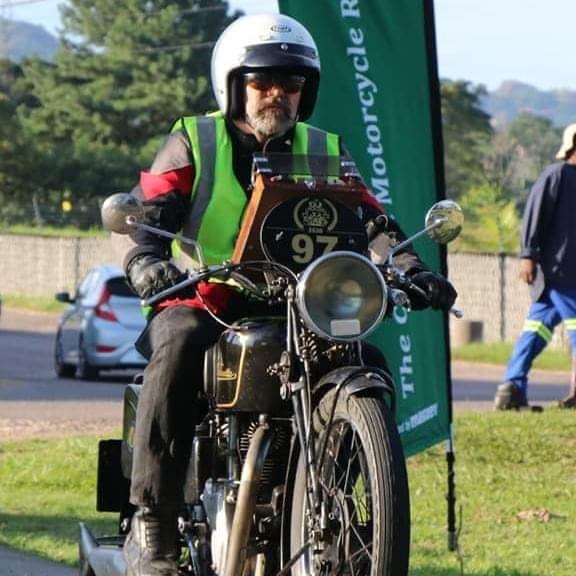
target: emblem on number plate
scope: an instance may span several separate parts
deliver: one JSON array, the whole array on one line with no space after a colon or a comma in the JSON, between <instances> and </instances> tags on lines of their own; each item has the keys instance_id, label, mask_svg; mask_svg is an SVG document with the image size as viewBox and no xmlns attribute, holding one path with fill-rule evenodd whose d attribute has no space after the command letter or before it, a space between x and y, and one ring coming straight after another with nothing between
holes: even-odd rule
<instances>
[{"instance_id":1,"label":"emblem on number plate","mask_svg":"<svg viewBox=\"0 0 576 576\"><path fill-rule=\"evenodd\" d=\"M294 209L294 220L298 227L303 229L318 228L325 230L333 230L337 223L338 219L337 211L334 205L327 200L315 198L306 198L297 203Z\"/></svg>"}]
</instances>

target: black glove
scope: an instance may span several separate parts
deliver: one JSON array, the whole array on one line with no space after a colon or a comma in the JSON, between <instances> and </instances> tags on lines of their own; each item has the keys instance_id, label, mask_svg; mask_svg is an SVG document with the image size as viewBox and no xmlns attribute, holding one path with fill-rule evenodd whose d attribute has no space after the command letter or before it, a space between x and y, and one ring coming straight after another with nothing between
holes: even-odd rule
<instances>
[{"instance_id":1,"label":"black glove","mask_svg":"<svg viewBox=\"0 0 576 576\"><path fill-rule=\"evenodd\" d=\"M457 292L449 281L442 276L433 272L423 271L416 274L410 277L411 282L420 288L426 293L428 302L424 302L422 297L419 302L417 295L415 299L411 293L410 297L413 309L421 309L429 306L433 309L447 311L451 309L457 297Z\"/></svg>"},{"instance_id":2,"label":"black glove","mask_svg":"<svg viewBox=\"0 0 576 576\"><path fill-rule=\"evenodd\" d=\"M128 280L132 288L140 298L146 299L172 286L185 279L185 276L178 268L168 261L149 254L135 257L129 264L126 271Z\"/></svg>"}]
</instances>

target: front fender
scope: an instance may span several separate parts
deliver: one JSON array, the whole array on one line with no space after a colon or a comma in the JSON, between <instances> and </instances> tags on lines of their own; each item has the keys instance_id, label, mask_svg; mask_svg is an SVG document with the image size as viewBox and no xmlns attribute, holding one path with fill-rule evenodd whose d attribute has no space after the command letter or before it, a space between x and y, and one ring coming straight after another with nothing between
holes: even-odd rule
<instances>
[{"instance_id":1,"label":"front fender","mask_svg":"<svg viewBox=\"0 0 576 576\"><path fill-rule=\"evenodd\" d=\"M315 400L323 395L328 388L335 388L339 390L339 394L343 394L346 396L352 396L370 390L378 391L383 393L393 413L395 413L396 402L395 399L395 389L391 374L387 371L377 367L368 366L356 367L351 366L338 368L323 376L313 387L313 395Z\"/></svg>"}]
</instances>

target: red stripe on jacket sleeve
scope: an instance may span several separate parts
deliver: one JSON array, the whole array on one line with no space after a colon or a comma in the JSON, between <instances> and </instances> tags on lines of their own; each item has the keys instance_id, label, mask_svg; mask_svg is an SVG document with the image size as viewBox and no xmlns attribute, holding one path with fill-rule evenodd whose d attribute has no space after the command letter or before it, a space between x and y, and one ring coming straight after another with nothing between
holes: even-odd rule
<instances>
[{"instance_id":1,"label":"red stripe on jacket sleeve","mask_svg":"<svg viewBox=\"0 0 576 576\"><path fill-rule=\"evenodd\" d=\"M158 174L154 174L144 171L140 172L140 185L145 200L151 200L175 190L187 196L191 193L193 174L192 166L189 165L175 170Z\"/></svg>"},{"instance_id":2,"label":"red stripe on jacket sleeve","mask_svg":"<svg viewBox=\"0 0 576 576\"><path fill-rule=\"evenodd\" d=\"M361 202L369 205L376 209L382 213L384 212L380 204L375 196L365 187L362 192Z\"/></svg>"}]
</instances>

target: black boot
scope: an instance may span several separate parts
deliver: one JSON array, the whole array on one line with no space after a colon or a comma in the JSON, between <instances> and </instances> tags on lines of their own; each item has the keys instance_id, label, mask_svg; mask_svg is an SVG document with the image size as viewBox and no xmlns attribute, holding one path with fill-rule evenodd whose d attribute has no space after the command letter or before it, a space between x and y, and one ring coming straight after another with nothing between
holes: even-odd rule
<instances>
[{"instance_id":1,"label":"black boot","mask_svg":"<svg viewBox=\"0 0 576 576\"><path fill-rule=\"evenodd\" d=\"M130 532L127 537L124 546L124 557L126 564L126 576L178 576L178 542L177 515L176 511L170 511L159 509L152 509L144 507L137 510L132 519Z\"/></svg>"}]
</instances>

